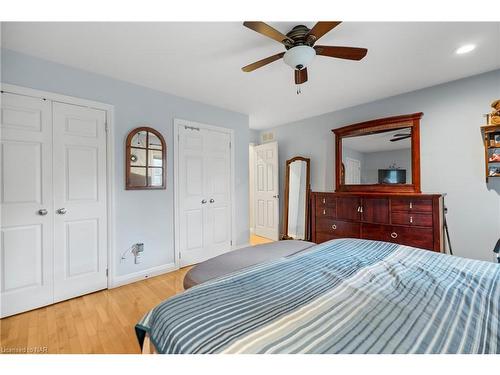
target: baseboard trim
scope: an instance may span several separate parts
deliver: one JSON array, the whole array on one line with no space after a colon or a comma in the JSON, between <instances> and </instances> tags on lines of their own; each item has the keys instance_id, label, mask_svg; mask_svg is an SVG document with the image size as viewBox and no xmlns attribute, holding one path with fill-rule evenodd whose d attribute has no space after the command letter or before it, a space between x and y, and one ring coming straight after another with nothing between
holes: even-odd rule
<instances>
[{"instance_id":1,"label":"baseboard trim","mask_svg":"<svg viewBox=\"0 0 500 375\"><path fill-rule=\"evenodd\" d=\"M251 246L252 245L248 242L243 244L232 246L232 247L230 251L232 251L247 247Z\"/></svg>"},{"instance_id":2,"label":"baseboard trim","mask_svg":"<svg viewBox=\"0 0 500 375\"><path fill-rule=\"evenodd\" d=\"M146 279L166 273L174 271L179 269L175 263L171 263L167 264L154 267L144 270L127 274L125 275L115 276L112 284L110 288L114 288L128 284Z\"/></svg>"}]
</instances>

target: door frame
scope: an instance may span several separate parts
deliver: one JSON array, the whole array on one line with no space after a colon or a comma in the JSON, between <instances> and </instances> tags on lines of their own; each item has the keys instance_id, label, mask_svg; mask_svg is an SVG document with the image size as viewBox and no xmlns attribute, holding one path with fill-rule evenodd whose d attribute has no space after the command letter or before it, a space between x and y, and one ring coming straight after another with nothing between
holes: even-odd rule
<instances>
[{"instance_id":1,"label":"door frame","mask_svg":"<svg viewBox=\"0 0 500 375\"><path fill-rule=\"evenodd\" d=\"M106 112L106 172L107 206L107 267L108 271L107 278L107 288L110 289L114 287L115 265L114 263L116 251L115 246L115 185L114 181L115 171L115 163L114 120L114 107L113 105L65 95L21 86L4 83L0 83L1 92L4 92L38 98L42 98L57 102L101 110Z\"/></svg>"},{"instance_id":2,"label":"door frame","mask_svg":"<svg viewBox=\"0 0 500 375\"><path fill-rule=\"evenodd\" d=\"M234 243L235 235L235 163L235 152L234 131L233 129L216 126L178 118L174 118L173 122L174 150L173 160L174 162L174 262L177 269L180 269L180 260L179 256L180 252L180 227L179 218L180 214L179 201L179 172L179 130L181 126L188 126L221 132L230 135L230 191L231 213L231 227L230 232L231 250L234 250L236 247Z\"/></svg>"}]
</instances>

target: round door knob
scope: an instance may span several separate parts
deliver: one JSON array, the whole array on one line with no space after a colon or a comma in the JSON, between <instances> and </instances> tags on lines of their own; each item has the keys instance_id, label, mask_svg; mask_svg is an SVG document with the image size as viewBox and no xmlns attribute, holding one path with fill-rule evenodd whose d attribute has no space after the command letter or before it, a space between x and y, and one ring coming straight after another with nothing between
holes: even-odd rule
<instances>
[{"instance_id":1,"label":"round door knob","mask_svg":"<svg viewBox=\"0 0 500 375\"><path fill-rule=\"evenodd\" d=\"M61 208L57 210L57 213L61 215L63 215L67 213L67 210L65 208Z\"/></svg>"},{"instance_id":2,"label":"round door knob","mask_svg":"<svg viewBox=\"0 0 500 375\"><path fill-rule=\"evenodd\" d=\"M394 239L398 237L398 234L396 232L392 232L391 235L392 238Z\"/></svg>"},{"instance_id":3,"label":"round door knob","mask_svg":"<svg viewBox=\"0 0 500 375\"><path fill-rule=\"evenodd\" d=\"M208 202L213 203L216 201L214 199L209 199L211 200Z\"/></svg>"},{"instance_id":4,"label":"round door knob","mask_svg":"<svg viewBox=\"0 0 500 375\"><path fill-rule=\"evenodd\" d=\"M331 226L333 230L336 230L337 228L338 227L334 224Z\"/></svg>"},{"instance_id":5,"label":"round door knob","mask_svg":"<svg viewBox=\"0 0 500 375\"><path fill-rule=\"evenodd\" d=\"M206 198L205 200L204 198L201 202L202 204L206 204L207 202Z\"/></svg>"},{"instance_id":6,"label":"round door knob","mask_svg":"<svg viewBox=\"0 0 500 375\"><path fill-rule=\"evenodd\" d=\"M38 214L42 216L44 216L48 214L48 213L47 209L40 209L39 211L38 209Z\"/></svg>"}]
</instances>

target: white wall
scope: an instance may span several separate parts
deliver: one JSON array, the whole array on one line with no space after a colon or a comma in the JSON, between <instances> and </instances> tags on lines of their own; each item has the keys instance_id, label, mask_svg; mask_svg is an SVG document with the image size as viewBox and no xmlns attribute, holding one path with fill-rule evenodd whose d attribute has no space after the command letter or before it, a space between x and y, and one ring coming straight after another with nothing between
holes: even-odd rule
<instances>
[{"instance_id":1,"label":"white wall","mask_svg":"<svg viewBox=\"0 0 500 375\"><path fill-rule=\"evenodd\" d=\"M115 152L116 172L115 176L116 234L116 245L115 274L119 276L131 273L172 264L174 260L173 147L173 118L179 118L234 129L235 133L235 151L236 227L235 245L247 244L249 235L248 214L248 149L249 139L248 116L192 101L136 85L62 65L12 51L3 49L1 56L2 82L112 104L115 108ZM161 131L167 143L167 189L155 191L125 191L124 186L124 147L125 139L130 130L141 125L147 125ZM144 242L145 250L141 264L135 265L130 257L125 264L119 262L120 254L136 242Z\"/></svg>"},{"instance_id":2,"label":"white wall","mask_svg":"<svg viewBox=\"0 0 500 375\"><path fill-rule=\"evenodd\" d=\"M313 191L334 191L334 138L331 129L354 123L388 116L418 112L424 113L421 123L421 172L422 188L424 192L447 193L446 202L449 209L448 221L455 254L478 259L493 260L492 250L500 235L500 179L492 179L489 184L485 184L484 169L484 151L479 127L484 124L483 114L489 112L492 100L500 98L500 70L491 72L362 105L283 125L272 129L279 144L280 169L280 181L283 181L285 160L298 155L311 158L311 186Z\"/></svg>"}]
</instances>

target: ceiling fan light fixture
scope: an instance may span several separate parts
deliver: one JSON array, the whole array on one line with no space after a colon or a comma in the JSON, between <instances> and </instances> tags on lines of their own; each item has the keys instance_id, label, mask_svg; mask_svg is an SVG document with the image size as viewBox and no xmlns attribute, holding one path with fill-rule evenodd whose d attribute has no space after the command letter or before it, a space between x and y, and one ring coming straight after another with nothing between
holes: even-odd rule
<instances>
[{"instance_id":1,"label":"ceiling fan light fixture","mask_svg":"<svg viewBox=\"0 0 500 375\"><path fill-rule=\"evenodd\" d=\"M293 69L297 69L300 70L306 68L312 61L316 55L316 51L312 47L304 45L298 45L287 50L283 58L285 63Z\"/></svg>"}]
</instances>

